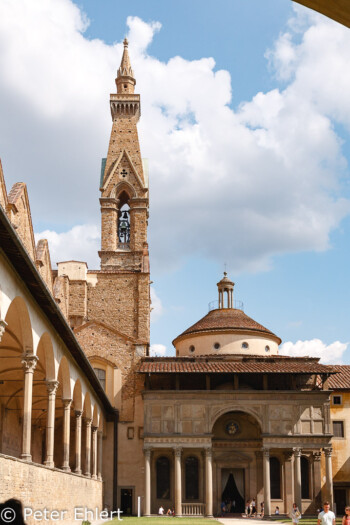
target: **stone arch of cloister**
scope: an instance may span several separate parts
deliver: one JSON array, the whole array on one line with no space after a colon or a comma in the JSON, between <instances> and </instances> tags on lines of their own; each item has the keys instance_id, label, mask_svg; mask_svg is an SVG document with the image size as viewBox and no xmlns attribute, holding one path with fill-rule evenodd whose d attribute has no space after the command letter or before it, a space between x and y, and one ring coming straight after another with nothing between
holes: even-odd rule
<instances>
[{"instance_id":1,"label":"stone arch of cloister","mask_svg":"<svg viewBox=\"0 0 350 525\"><path fill-rule=\"evenodd\" d=\"M0 290L0 453L67 472L72 472L96 479L102 479L102 435L104 426L102 411L91 387L54 331L32 302L14 288L12 297L8 290Z\"/></svg>"}]
</instances>

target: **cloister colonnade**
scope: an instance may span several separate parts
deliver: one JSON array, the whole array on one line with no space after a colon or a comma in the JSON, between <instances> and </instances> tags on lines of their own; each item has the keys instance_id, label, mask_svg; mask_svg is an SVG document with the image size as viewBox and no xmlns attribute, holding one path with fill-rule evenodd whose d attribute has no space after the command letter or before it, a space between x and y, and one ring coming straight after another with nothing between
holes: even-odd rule
<instances>
[{"instance_id":1,"label":"cloister colonnade","mask_svg":"<svg viewBox=\"0 0 350 525\"><path fill-rule=\"evenodd\" d=\"M321 478L321 461L323 453L326 466L326 490L327 496L332 502L333 498L332 477L332 447L327 447L322 450L313 450L296 447L292 449L277 449L266 447L253 451L253 460L251 465L244 465L242 450L237 452L233 463L228 450L227 460L223 460L219 450L214 446L207 445L202 449L194 442L190 444L169 443L160 448L158 444L145 443L144 453L145 469L145 492L144 511L146 516L156 513L158 506L163 503L159 499L159 481L161 481L161 489L164 493L162 497L168 501L162 506L172 506L169 501L174 501L175 516L195 515L203 515L210 517L220 514L220 505L223 498L222 471L236 467L243 467L244 472L244 501L256 497L258 509L263 501L266 516L273 514L272 502L280 507L280 513L289 513L294 500L300 509L307 510L308 505L320 505L322 479ZM189 501L187 491L186 457L199 457L198 464L201 474L194 477L198 486L195 499ZM281 492L275 500L271 491L270 459L276 456L280 457L282 469ZM157 468L157 462L159 458L168 458L171 466L172 479L169 478L169 490L163 475L161 480L157 478L160 474ZM306 462L309 466L308 479L311 485L307 487L308 497L302 497L302 483L301 466L302 458L308 458ZM200 487L202 478L204 483Z\"/></svg>"}]
</instances>

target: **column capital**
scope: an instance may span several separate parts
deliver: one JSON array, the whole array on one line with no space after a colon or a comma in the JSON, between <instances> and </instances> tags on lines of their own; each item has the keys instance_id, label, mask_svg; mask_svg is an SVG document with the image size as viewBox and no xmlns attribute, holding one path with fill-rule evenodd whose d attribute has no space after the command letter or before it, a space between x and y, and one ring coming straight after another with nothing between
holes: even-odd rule
<instances>
[{"instance_id":1,"label":"column capital","mask_svg":"<svg viewBox=\"0 0 350 525\"><path fill-rule=\"evenodd\" d=\"M294 455L294 451L292 450L284 450L283 453L285 461L291 461Z\"/></svg>"},{"instance_id":2,"label":"column capital","mask_svg":"<svg viewBox=\"0 0 350 525\"><path fill-rule=\"evenodd\" d=\"M333 449L330 445L329 447L324 447L323 450L325 454L326 457L331 457L332 455Z\"/></svg>"},{"instance_id":3,"label":"column capital","mask_svg":"<svg viewBox=\"0 0 350 525\"><path fill-rule=\"evenodd\" d=\"M0 343L2 339L2 337L4 334L6 329L7 323L3 320L0 319Z\"/></svg>"},{"instance_id":4,"label":"column capital","mask_svg":"<svg viewBox=\"0 0 350 525\"><path fill-rule=\"evenodd\" d=\"M22 359L21 363L22 363L25 374L30 373L34 373L38 360L39 360L38 357L32 354L23 354Z\"/></svg>"},{"instance_id":5,"label":"column capital","mask_svg":"<svg viewBox=\"0 0 350 525\"><path fill-rule=\"evenodd\" d=\"M173 448L175 457L177 457L181 458L182 452L182 447L180 447L178 446Z\"/></svg>"},{"instance_id":6,"label":"column capital","mask_svg":"<svg viewBox=\"0 0 350 525\"><path fill-rule=\"evenodd\" d=\"M293 452L295 457L299 457L299 458L301 457L302 449L303 448L296 447L294 449L293 447Z\"/></svg>"},{"instance_id":7,"label":"column capital","mask_svg":"<svg viewBox=\"0 0 350 525\"><path fill-rule=\"evenodd\" d=\"M314 462L318 462L321 461L321 455L322 457L321 451L313 451L312 453Z\"/></svg>"},{"instance_id":8,"label":"column capital","mask_svg":"<svg viewBox=\"0 0 350 525\"><path fill-rule=\"evenodd\" d=\"M74 413L75 411L75 415L76 419L80 419L82 417L83 411L81 410L75 410Z\"/></svg>"},{"instance_id":9,"label":"column capital","mask_svg":"<svg viewBox=\"0 0 350 525\"><path fill-rule=\"evenodd\" d=\"M84 420L86 427L91 427L92 423L92 418L86 418L85 416Z\"/></svg>"},{"instance_id":10,"label":"column capital","mask_svg":"<svg viewBox=\"0 0 350 525\"><path fill-rule=\"evenodd\" d=\"M264 446L261 450L263 457L268 458L270 457L270 448L265 447Z\"/></svg>"},{"instance_id":11,"label":"column capital","mask_svg":"<svg viewBox=\"0 0 350 525\"><path fill-rule=\"evenodd\" d=\"M263 457L263 451L261 450L257 450L259 451L255 451L255 455L257 459L262 459Z\"/></svg>"},{"instance_id":12,"label":"column capital","mask_svg":"<svg viewBox=\"0 0 350 525\"><path fill-rule=\"evenodd\" d=\"M210 447L204 449L205 457L208 458L212 458L213 452L212 448L208 448Z\"/></svg>"},{"instance_id":13,"label":"column capital","mask_svg":"<svg viewBox=\"0 0 350 525\"><path fill-rule=\"evenodd\" d=\"M70 408L72 401L72 399L62 399L62 402L65 409L66 409Z\"/></svg>"},{"instance_id":14,"label":"column capital","mask_svg":"<svg viewBox=\"0 0 350 525\"><path fill-rule=\"evenodd\" d=\"M49 395L56 395L57 389L59 385L59 382L55 380L48 380L44 383L46 383L47 391Z\"/></svg>"},{"instance_id":15,"label":"column capital","mask_svg":"<svg viewBox=\"0 0 350 525\"><path fill-rule=\"evenodd\" d=\"M144 447L143 452L144 450L144 454L146 458L150 458L151 456L152 451L152 447Z\"/></svg>"},{"instance_id":16,"label":"column capital","mask_svg":"<svg viewBox=\"0 0 350 525\"><path fill-rule=\"evenodd\" d=\"M92 426L92 431L93 433L97 433L98 427L93 425Z\"/></svg>"}]
</instances>

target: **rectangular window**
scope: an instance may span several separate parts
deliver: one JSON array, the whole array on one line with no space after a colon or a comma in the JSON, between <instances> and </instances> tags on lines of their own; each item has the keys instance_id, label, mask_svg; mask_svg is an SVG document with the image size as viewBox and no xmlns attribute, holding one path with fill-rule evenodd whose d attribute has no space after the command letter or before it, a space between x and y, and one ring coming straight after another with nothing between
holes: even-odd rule
<instances>
[{"instance_id":1,"label":"rectangular window","mask_svg":"<svg viewBox=\"0 0 350 525\"><path fill-rule=\"evenodd\" d=\"M338 395L334 395L332 398L332 401L333 405L342 405L342 396Z\"/></svg>"},{"instance_id":2,"label":"rectangular window","mask_svg":"<svg viewBox=\"0 0 350 525\"><path fill-rule=\"evenodd\" d=\"M104 390L105 390L106 386L106 371L103 369L98 368L94 368L94 370Z\"/></svg>"},{"instance_id":3,"label":"rectangular window","mask_svg":"<svg viewBox=\"0 0 350 525\"><path fill-rule=\"evenodd\" d=\"M333 421L333 431L334 437L336 437L340 438L344 437L344 425L343 421Z\"/></svg>"}]
</instances>

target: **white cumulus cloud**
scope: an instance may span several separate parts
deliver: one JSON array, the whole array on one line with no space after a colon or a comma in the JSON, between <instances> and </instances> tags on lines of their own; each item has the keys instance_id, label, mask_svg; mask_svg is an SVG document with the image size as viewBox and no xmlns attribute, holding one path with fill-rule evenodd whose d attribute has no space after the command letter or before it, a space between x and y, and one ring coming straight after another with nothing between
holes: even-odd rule
<instances>
[{"instance_id":1,"label":"white cumulus cloud","mask_svg":"<svg viewBox=\"0 0 350 525\"><path fill-rule=\"evenodd\" d=\"M58 233L50 230L46 230L35 235L36 241L40 239L48 239L51 261L53 265L61 261L74 260L83 261L87 262L89 269L96 269L99 265L99 258L97 253L100 248L100 231L96 225L79 225L66 232Z\"/></svg>"},{"instance_id":2,"label":"white cumulus cloud","mask_svg":"<svg viewBox=\"0 0 350 525\"><path fill-rule=\"evenodd\" d=\"M341 25L298 8L286 33L281 35L267 55L272 73L285 83L266 93L258 93L235 110L230 107L232 86L229 72L216 69L214 58L204 57L198 60L187 60L177 56L164 63L148 53L147 48L161 28L160 22L147 23L136 17L127 18L131 59L137 80L137 90L142 96L142 116L139 127L142 154L150 160L150 250L153 268L169 268L180 263L182 257L195 255L229 262L229 271L260 270L270 267L273 256L290 252L327 249L330 245L330 234L350 211L344 180L348 173L335 123L350 128L350 32ZM73 226L82 223L86 236L92 222L99 229L99 182L100 158L106 156L111 125L109 110L109 93L115 91L114 80L122 51L122 41L112 45L83 36L88 20L71 0L3 0L0 4L0 128L1 154L8 185L20 179L28 183L34 221L45 221L67 231L67 247L71 245ZM91 240L74 258L87 259L97 265L95 241ZM53 257L61 261L68 249Z\"/></svg>"},{"instance_id":3,"label":"white cumulus cloud","mask_svg":"<svg viewBox=\"0 0 350 525\"><path fill-rule=\"evenodd\" d=\"M294 357L310 356L311 357L319 357L321 362L325 364L342 364L342 358L350 343L341 343L340 341L336 341L328 345L327 345L319 339L315 339L311 340L300 341L294 342L286 342L280 346L279 354Z\"/></svg>"},{"instance_id":4,"label":"white cumulus cloud","mask_svg":"<svg viewBox=\"0 0 350 525\"><path fill-rule=\"evenodd\" d=\"M161 299L159 297L156 292L155 288L151 286L150 288L151 302L151 322L156 322L162 315L164 311Z\"/></svg>"},{"instance_id":5,"label":"white cumulus cloud","mask_svg":"<svg viewBox=\"0 0 350 525\"><path fill-rule=\"evenodd\" d=\"M167 349L165 345L161 344L152 344L150 347L150 356L158 357L162 357L166 355L166 351Z\"/></svg>"}]
</instances>

